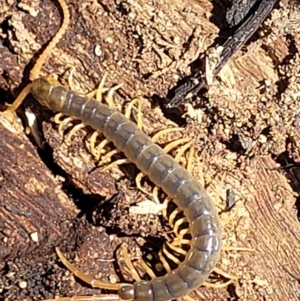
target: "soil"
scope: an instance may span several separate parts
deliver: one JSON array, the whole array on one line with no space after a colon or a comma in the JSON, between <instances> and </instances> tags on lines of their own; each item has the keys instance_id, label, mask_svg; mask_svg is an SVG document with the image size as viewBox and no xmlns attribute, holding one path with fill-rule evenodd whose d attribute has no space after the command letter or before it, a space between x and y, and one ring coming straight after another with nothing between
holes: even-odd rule
<instances>
[{"instance_id":1,"label":"soil","mask_svg":"<svg viewBox=\"0 0 300 301\"><path fill-rule=\"evenodd\" d=\"M142 112L138 115L137 105L132 109L131 118L135 120L142 116L142 129L151 136L165 128L178 129L160 136L159 144L166 147L172 140L179 143L169 152L175 156L189 141L191 146L182 152L181 164L186 164L188 156L193 154L193 173L205 186L217 205L223 227L223 248L217 268L208 281L210 285L201 286L190 297L196 300L295 301L300 299L300 282L299 165L300 31L300 1L280 1L249 43L230 60L218 77L199 98L197 108L188 105L170 112L163 109L160 102L182 77L191 73L191 65L199 56L205 58L219 33L226 34L225 15L228 1L187 0L181 1L81 1L67 0L71 15L71 23L66 33L44 65L40 77L56 73L62 83L67 84L70 70L74 69L73 88L80 93L86 93L97 88L104 74L107 73L106 86L123 85L114 95L114 106L124 113L134 97L141 97ZM152 198L153 185L146 179L141 180L145 193L137 189L135 181L138 170L130 164L125 163L104 171L91 152L91 129L82 128L74 133L70 132L76 121L57 123L53 112L46 111L30 95L15 114L5 111L5 103L10 103L28 82L30 69L41 51L60 27L62 16L56 1L5 0L0 2L0 94L1 100L0 129L1 133L0 168L0 300L41 300L61 296L90 295L102 293L76 278L62 265L55 252L58 246L75 266L97 278L110 282L133 282L133 277L124 264L124 255L120 250L120 243L126 243L132 259L142 274L138 259L150 252L153 271L157 253L172 229L156 210L159 206ZM144 209L136 205L150 199L155 206ZM122 154L114 152L111 161L126 159ZM107 151L113 151L114 147L109 144L103 148ZM165 195L158 193L160 202L165 201ZM27 123L36 117L36 126ZM105 139L99 135L97 145Z\"/></svg>"}]
</instances>

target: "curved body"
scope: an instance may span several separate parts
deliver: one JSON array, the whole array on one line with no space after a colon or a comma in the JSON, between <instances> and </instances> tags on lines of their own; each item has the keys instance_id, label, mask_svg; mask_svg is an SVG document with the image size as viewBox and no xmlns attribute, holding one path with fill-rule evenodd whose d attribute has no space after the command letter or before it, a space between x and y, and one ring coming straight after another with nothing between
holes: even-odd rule
<instances>
[{"instance_id":1,"label":"curved body","mask_svg":"<svg viewBox=\"0 0 300 301\"><path fill-rule=\"evenodd\" d=\"M220 255L221 243L221 228L217 212L213 202L201 184L186 170L179 165L171 156L167 154L136 126L136 124L129 120L122 114L95 100L77 94L63 87L54 87L47 81L43 79L35 79L32 86L32 94L41 104L53 110L78 118L85 124L103 133L105 137L114 143L118 149L158 186L164 190L183 211L190 225L192 238L191 247L184 261L174 270L161 277L156 278L149 281L143 281L132 284L122 285L119 291L119 297L123 300L148 301L166 301L179 298L189 293L202 284L212 271Z\"/></svg>"}]
</instances>

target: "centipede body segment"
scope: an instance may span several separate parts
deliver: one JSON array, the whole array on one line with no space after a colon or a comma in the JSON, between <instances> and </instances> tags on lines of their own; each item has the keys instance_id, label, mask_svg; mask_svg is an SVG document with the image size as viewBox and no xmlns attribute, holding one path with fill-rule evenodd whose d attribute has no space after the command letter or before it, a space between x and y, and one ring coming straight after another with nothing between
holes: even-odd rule
<instances>
[{"instance_id":1,"label":"centipede body segment","mask_svg":"<svg viewBox=\"0 0 300 301\"><path fill-rule=\"evenodd\" d=\"M168 155L133 123L120 113L93 99L82 96L61 86L54 86L45 79L35 79L32 84L32 94L41 104L52 110L75 117L94 129L103 133L106 138L114 143L118 149L146 175L169 196L184 213L189 224L192 237L191 246L184 261L174 270L169 272L164 276L155 278L149 281L142 281L131 284L121 285L118 293L121 300L150 301L165 301L179 298L190 293L205 281L215 266L220 254L221 246L221 227L217 212L213 202L201 184L192 177L190 173L178 164L172 157Z\"/></svg>"}]
</instances>

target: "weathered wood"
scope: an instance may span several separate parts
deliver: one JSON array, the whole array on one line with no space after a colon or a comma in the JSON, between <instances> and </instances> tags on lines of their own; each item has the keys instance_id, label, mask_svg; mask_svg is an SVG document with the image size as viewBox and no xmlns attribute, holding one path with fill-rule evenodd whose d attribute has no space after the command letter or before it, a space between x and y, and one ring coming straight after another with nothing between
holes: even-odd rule
<instances>
[{"instance_id":1,"label":"weathered wood","mask_svg":"<svg viewBox=\"0 0 300 301\"><path fill-rule=\"evenodd\" d=\"M37 249L49 249L48 254L52 247L60 243L63 239L62 232L66 231L73 235L75 230L72 230L72 223L70 219L76 213L76 209L61 188L62 184L58 176L56 179L41 160L35 148L25 135L21 132L15 130L14 126L9 124L7 117L8 113L1 113L1 136L0 159L1 180L0 203L0 218L1 222L0 241L0 261L14 259L18 256L23 256L31 253ZM20 130L20 124L17 128ZM8 127L6 129L3 124Z\"/></svg>"},{"instance_id":2,"label":"weathered wood","mask_svg":"<svg viewBox=\"0 0 300 301\"><path fill-rule=\"evenodd\" d=\"M297 197L283 171L276 169L275 158L288 150L296 157L297 150L289 150L288 139L298 137L295 133L299 91L296 75L299 74L299 21L300 15L298 7L283 1L281 7L277 7L259 32L261 36L236 55L221 73L219 80L210 86L207 95L209 103L204 102L195 115L184 128L183 136L195 137L199 158L195 165L195 176L204 171L206 183L213 183L207 188L213 196L221 195L222 199L216 197L216 202L223 210L226 189L231 188L236 194L236 205L231 212L219 212L224 225L224 245L253 248L254 252L223 251L218 267L237 277L229 287L219 289L201 288L192 296L199 300L299 300L299 247L300 227L295 206ZM0 154L3 180L0 213L6 224L10 220L11 233L16 233L18 240L16 252L9 248L3 249L2 258L14 258L17 253L25 258L31 258L29 252L34 249L39 256L53 251L52 247L65 238L64 246L79 241L78 260L71 260L84 270L103 279L113 281L115 276L113 252L121 241L127 241L134 256L140 254L132 237L120 238L131 235L160 236L165 232L157 216L138 216L127 212L134 202L144 197L132 184L134 177L129 165L120 172L118 168L104 174L99 170L89 173L94 166L94 159L86 149L86 133L83 129L67 144L58 133L56 125L46 116L43 131L46 140L53 152L51 159L63 172L70 183L69 200L61 186L53 177L53 169L42 162L35 149L24 135L8 132L5 128L1 129L2 142ZM56 73L66 79L69 67L75 67L74 84L79 91L90 91L97 86L104 72L108 72L108 87L123 81L124 85L116 97L117 108L137 95L164 97L169 89L176 83L181 73L191 73L189 64L206 51L220 30L210 19L212 15L225 19L225 7L222 1L155 1L150 4L144 1L70 1L72 20L69 30L45 65L41 75ZM31 10L17 8L16 1L0 2L3 41L0 46L0 70L0 87L12 93L21 83L25 67L36 53L54 34L60 25L61 17L54 1L30 1ZM14 285L4 290L6 298L36 300L57 295L92 294L97 292L77 283L70 289L68 277L64 277L65 268L51 265L51 260L42 264L43 273L34 266L37 259L18 263L18 269L5 269L0 279L8 287L7 273L11 270L15 271ZM151 99L145 103L144 124L148 134L174 124L163 115L159 107L150 105ZM81 226L77 239L68 236L75 233L65 228L69 220L76 220ZM3 207L2 202L32 213L29 217L16 215ZM36 228L39 221L40 225L39 246L28 238L28 233ZM40 275L46 273L52 276L26 278L26 270L33 270ZM44 111L32 100L28 100L23 109L29 105L39 113ZM78 219L75 204L87 218L87 227L83 219ZM19 279L26 279L28 287L22 291L17 284ZM33 182L43 187L37 195L37 186L28 185ZM36 9L39 13L38 17L30 16ZM91 224L95 226L85 235ZM29 219L33 228L26 226ZM117 200L113 198L119 192Z\"/></svg>"}]
</instances>

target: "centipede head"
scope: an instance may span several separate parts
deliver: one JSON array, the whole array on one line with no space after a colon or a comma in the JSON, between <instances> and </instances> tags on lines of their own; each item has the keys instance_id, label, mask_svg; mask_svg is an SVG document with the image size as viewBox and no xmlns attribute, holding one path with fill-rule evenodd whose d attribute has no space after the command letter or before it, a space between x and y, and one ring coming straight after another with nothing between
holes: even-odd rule
<instances>
[{"instance_id":1,"label":"centipede head","mask_svg":"<svg viewBox=\"0 0 300 301\"><path fill-rule=\"evenodd\" d=\"M46 107L49 107L49 98L53 85L52 87L51 83L46 80L42 78L38 78L32 81L31 92L34 97L38 100L40 104Z\"/></svg>"},{"instance_id":2,"label":"centipede head","mask_svg":"<svg viewBox=\"0 0 300 301\"><path fill-rule=\"evenodd\" d=\"M56 81L54 83L51 81L47 79L41 78L36 78L32 83L31 92L33 96L37 99L40 104L54 111L60 111L63 106L65 102L67 90L63 87L59 85ZM56 86L57 86L56 89L52 89Z\"/></svg>"}]
</instances>

